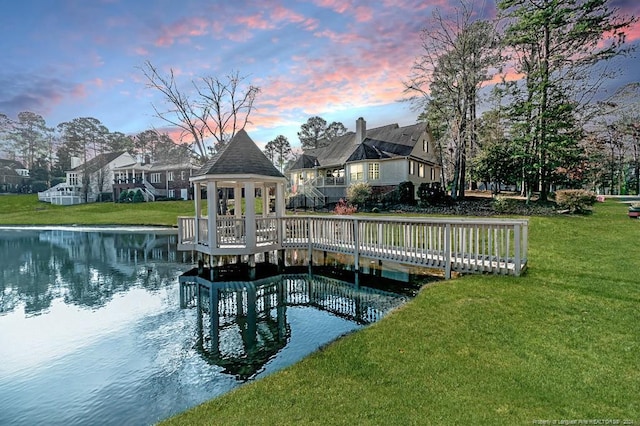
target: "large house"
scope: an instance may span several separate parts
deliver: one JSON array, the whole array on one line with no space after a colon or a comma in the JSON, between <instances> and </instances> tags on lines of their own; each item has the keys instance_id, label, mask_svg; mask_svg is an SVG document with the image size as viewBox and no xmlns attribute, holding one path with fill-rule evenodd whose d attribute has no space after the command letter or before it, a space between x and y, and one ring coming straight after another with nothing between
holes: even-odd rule
<instances>
[{"instance_id":1,"label":"large house","mask_svg":"<svg viewBox=\"0 0 640 426\"><path fill-rule=\"evenodd\" d=\"M15 192L19 190L21 186L25 184L25 179L29 179L29 170L24 167L20 162L14 160L0 159L0 192Z\"/></svg>"},{"instance_id":2,"label":"large house","mask_svg":"<svg viewBox=\"0 0 640 426\"><path fill-rule=\"evenodd\" d=\"M442 168L428 125L423 123L400 127L397 123L367 130L364 118L359 118L356 122L356 132L349 132L337 138L321 148L306 150L287 171L291 186L291 205L296 206L320 206L326 203L333 203L346 196L347 188L354 183L362 182L369 183L375 195L382 195L393 190L400 182L411 181L417 189L421 183L430 183L439 182Z\"/></svg>"},{"instance_id":3,"label":"large house","mask_svg":"<svg viewBox=\"0 0 640 426\"><path fill-rule=\"evenodd\" d=\"M77 158L72 158L72 169L66 172L66 182L57 185L39 194L39 200L56 204L67 205L110 200L117 201L123 191L137 191L141 192L145 201L154 201L160 198L174 198L187 199L191 198L189 178L197 167L190 163L154 163L140 162L131 154L127 152L115 152L98 155L82 165Z\"/></svg>"},{"instance_id":4,"label":"large house","mask_svg":"<svg viewBox=\"0 0 640 426\"><path fill-rule=\"evenodd\" d=\"M76 157L72 158L72 168L66 172L66 182L61 183L45 191L38 193L40 201L49 202L53 204L66 205L79 204L104 200L107 193L107 198L112 197L112 187L114 179L114 169L136 162L136 158L127 152L117 152L100 154L83 164Z\"/></svg>"}]
</instances>

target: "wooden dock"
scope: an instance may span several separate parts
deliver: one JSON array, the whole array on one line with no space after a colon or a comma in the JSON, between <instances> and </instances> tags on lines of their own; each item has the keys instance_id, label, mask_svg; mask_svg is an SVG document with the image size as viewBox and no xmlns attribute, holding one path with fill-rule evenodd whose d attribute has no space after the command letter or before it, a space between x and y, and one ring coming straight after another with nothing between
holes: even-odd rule
<instances>
[{"instance_id":1,"label":"wooden dock","mask_svg":"<svg viewBox=\"0 0 640 426\"><path fill-rule=\"evenodd\" d=\"M179 217L178 222L179 233L178 250L193 250L213 256L224 255L251 255L257 253L288 249L306 249L310 257L313 250L347 254L354 257L354 269L359 270L361 258L400 263L443 270L445 278L450 278L452 273L489 273L519 276L527 267L528 221L523 219L500 219L406 217L293 215L282 217L270 217L256 218L254 226L247 227L243 218L228 218L218 216L216 220L215 239L211 237L208 217Z\"/></svg>"}]
</instances>

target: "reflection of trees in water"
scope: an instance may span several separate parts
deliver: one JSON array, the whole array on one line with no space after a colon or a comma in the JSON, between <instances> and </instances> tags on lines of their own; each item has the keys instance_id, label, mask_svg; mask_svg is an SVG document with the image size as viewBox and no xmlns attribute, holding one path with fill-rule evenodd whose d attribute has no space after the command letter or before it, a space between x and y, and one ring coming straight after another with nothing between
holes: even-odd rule
<instances>
[{"instance_id":1,"label":"reflection of trees in water","mask_svg":"<svg viewBox=\"0 0 640 426\"><path fill-rule=\"evenodd\" d=\"M94 308L104 305L117 293L126 291L134 287L141 287L154 291L174 283L177 272L182 268L175 263L191 261L188 259L177 259L175 235L137 233L53 231L11 231L0 231L0 314L12 311L22 304L27 314L38 314L49 308L54 299L62 298L65 303Z\"/></svg>"}]
</instances>

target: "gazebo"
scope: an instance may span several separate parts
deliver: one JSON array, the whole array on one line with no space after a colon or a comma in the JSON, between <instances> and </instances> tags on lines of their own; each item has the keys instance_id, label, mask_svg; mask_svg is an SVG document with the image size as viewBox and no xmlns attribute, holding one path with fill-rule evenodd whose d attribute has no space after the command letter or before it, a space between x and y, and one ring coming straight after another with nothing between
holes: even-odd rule
<instances>
[{"instance_id":1,"label":"gazebo","mask_svg":"<svg viewBox=\"0 0 640 426\"><path fill-rule=\"evenodd\" d=\"M239 130L231 141L189 179L194 186L195 217L179 217L178 222L180 240L178 246L178 250L193 250L212 257L229 255L248 256L248 264L255 267L255 254L282 249L282 219L285 213L285 187L286 179L258 147L244 130ZM233 202L233 207L227 208L220 203L226 201L225 192L234 194L228 200ZM206 189L206 215L203 215L202 189Z\"/></svg>"}]
</instances>

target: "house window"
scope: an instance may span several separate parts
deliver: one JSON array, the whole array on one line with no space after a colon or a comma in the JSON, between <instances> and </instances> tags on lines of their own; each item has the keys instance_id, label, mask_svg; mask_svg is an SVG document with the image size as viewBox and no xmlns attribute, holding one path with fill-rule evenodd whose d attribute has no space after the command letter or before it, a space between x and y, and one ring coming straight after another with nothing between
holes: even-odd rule
<instances>
[{"instance_id":1,"label":"house window","mask_svg":"<svg viewBox=\"0 0 640 426\"><path fill-rule=\"evenodd\" d=\"M364 175L363 170L364 169L363 164L354 164L350 166L350 177L351 181L356 181L363 180Z\"/></svg>"},{"instance_id":2,"label":"house window","mask_svg":"<svg viewBox=\"0 0 640 426\"><path fill-rule=\"evenodd\" d=\"M419 164L419 177L425 177L425 165L423 164Z\"/></svg>"},{"instance_id":3,"label":"house window","mask_svg":"<svg viewBox=\"0 0 640 426\"><path fill-rule=\"evenodd\" d=\"M429 151L429 146L428 141L429 140L425 139L423 141L423 151L426 153L430 152Z\"/></svg>"},{"instance_id":4,"label":"house window","mask_svg":"<svg viewBox=\"0 0 640 426\"><path fill-rule=\"evenodd\" d=\"M184 181L186 177L186 170L185 172L184 170L180 172L180 180Z\"/></svg>"},{"instance_id":5,"label":"house window","mask_svg":"<svg viewBox=\"0 0 640 426\"><path fill-rule=\"evenodd\" d=\"M78 177L77 173L69 173L68 180L68 184L71 185L78 185Z\"/></svg>"},{"instance_id":6,"label":"house window","mask_svg":"<svg viewBox=\"0 0 640 426\"><path fill-rule=\"evenodd\" d=\"M409 174L411 175L415 175L415 162L414 162L410 160L409 163Z\"/></svg>"},{"instance_id":7,"label":"house window","mask_svg":"<svg viewBox=\"0 0 640 426\"><path fill-rule=\"evenodd\" d=\"M152 184L154 183L156 184L161 182L161 174L159 173L152 173L150 179L150 180Z\"/></svg>"},{"instance_id":8,"label":"house window","mask_svg":"<svg viewBox=\"0 0 640 426\"><path fill-rule=\"evenodd\" d=\"M369 166L369 180L378 180L380 177L380 164L378 163L370 163Z\"/></svg>"},{"instance_id":9,"label":"house window","mask_svg":"<svg viewBox=\"0 0 640 426\"><path fill-rule=\"evenodd\" d=\"M173 171L169 171L168 173L167 171L167 179L168 183L169 181L173 181L174 179L174 173Z\"/></svg>"}]
</instances>

